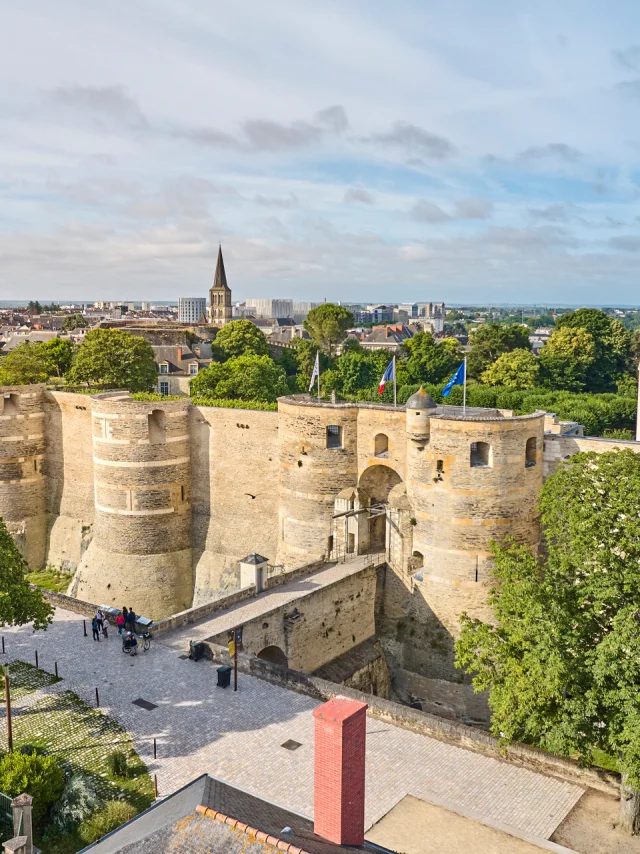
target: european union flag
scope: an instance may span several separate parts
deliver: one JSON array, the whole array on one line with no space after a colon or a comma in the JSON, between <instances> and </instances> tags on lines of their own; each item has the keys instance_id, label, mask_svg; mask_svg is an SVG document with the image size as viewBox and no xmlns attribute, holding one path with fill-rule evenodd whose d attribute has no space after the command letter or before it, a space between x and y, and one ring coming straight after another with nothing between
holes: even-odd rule
<instances>
[{"instance_id":1,"label":"european union flag","mask_svg":"<svg viewBox=\"0 0 640 854\"><path fill-rule=\"evenodd\" d=\"M465 378L465 362L463 361L452 377L445 386L442 392L442 397L447 397L450 393L451 390L454 385L460 385L464 384Z\"/></svg>"}]
</instances>

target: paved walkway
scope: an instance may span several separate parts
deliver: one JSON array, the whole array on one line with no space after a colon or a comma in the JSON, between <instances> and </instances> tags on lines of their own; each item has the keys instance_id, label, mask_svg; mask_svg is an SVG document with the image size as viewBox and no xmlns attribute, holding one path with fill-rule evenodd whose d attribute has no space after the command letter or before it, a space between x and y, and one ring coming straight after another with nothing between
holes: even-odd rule
<instances>
[{"instance_id":1,"label":"paved walkway","mask_svg":"<svg viewBox=\"0 0 640 854\"><path fill-rule=\"evenodd\" d=\"M385 560L385 555L382 553L359 556L342 563L331 564L260 594L256 597L237 604L197 622L161 635L159 641L181 651L188 650L189 640L204 640L223 632L227 632L278 608L293 602L321 588L358 573L368 564L377 565Z\"/></svg>"},{"instance_id":2,"label":"paved walkway","mask_svg":"<svg viewBox=\"0 0 640 854\"><path fill-rule=\"evenodd\" d=\"M168 794L205 771L296 812L313 817L313 709L319 704L312 699L240 673L238 693L216 688L216 668L211 662L182 660L173 648L154 642L150 651L131 659L123 654L117 634L99 643L83 636L82 617L59 609L48 632L34 634L30 628L4 629L7 657L32 662L37 648L41 667L52 672L55 660L64 681L42 691L44 695L71 688L88 703L95 704L95 688L99 687L101 703L130 733L151 774L157 774L160 794ZM367 771L366 822L370 827L407 794L428 800L431 795L547 839L583 794L579 787L464 750L370 718L367 727ZM158 705L149 712L131 703L139 697ZM21 702L17 703L13 730L19 736ZM295 751L285 750L281 745L290 738L302 745ZM158 759L153 761L153 737L158 740ZM28 706L36 699L32 694L22 701ZM0 742L7 736L2 720Z\"/></svg>"}]
</instances>

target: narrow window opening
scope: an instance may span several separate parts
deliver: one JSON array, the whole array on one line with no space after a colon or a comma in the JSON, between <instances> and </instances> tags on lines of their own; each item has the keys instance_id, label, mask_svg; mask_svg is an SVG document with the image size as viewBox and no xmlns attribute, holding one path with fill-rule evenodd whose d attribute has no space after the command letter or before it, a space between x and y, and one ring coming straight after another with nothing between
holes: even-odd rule
<instances>
[{"instance_id":1,"label":"narrow window opening","mask_svg":"<svg viewBox=\"0 0 640 854\"><path fill-rule=\"evenodd\" d=\"M166 419L165 412L161 410L153 410L148 416L148 420L149 440L151 444L161 444L166 442Z\"/></svg>"},{"instance_id":2,"label":"narrow window opening","mask_svg":"<svg viewBox=\"0 0 640 854\"><path fill-rule=\"evenodd\" d=\"M536 466L537 442L535 437L532 437L527 440L526 445L525 464L526 468Z\"/></svg>"},{"instance_id":3,"label":"narrow window opening","mask_svg":"<svg viewBox=\"0 0 640 854\"><path fill-rule=\"evenodd\" d=\"M415 572L424 567L424 557L422 553L416 550L414 550L412 554L412 560L411 558L412 567L412 571Z\"/></svg>"},{"instance_id":4,"label":"narrow window opening","mask_svg":"<svg viewBox=\"0 0 640 854\"><path fill-rule=\"evenodd\" d=\"M181 502L184 502L185 500L185 489L184 485L181 485L180 490L181 488Z\"/></svg>"},{"instance_id":5,"label":"narrow window opening","mask_svg":"<svg viewBox=\"0 0 640 854\"><path fill-rule=\"evenodd\" d=\"M491 447L488 443L482 442L471 443L470 456L470 465L473 467L491 467Z\"/></svg>"},{"instance_id":6,"label":"narrow window opening","mask_svg":"<svg viewBox=\"0 0 640 854\"><path fill-rule=\"evenodd\" d=\"M334 539L333 535L329 535L327 541L327 551L329 555L333 552L333 545Z\"/></svg>"},{"instance_id":7,"label":"narrow window opening","mask_svg":"<svg viewBox=\"0 0 640 854\"><path fill-rule=\"evenodd\" d=\"M382 458L388 458L388 439L387 435L380 433L375 436L374 443L374 456Z\"/></svg>"},{"instance_id":8,"label":"narrow window opening","mask_svg":"<svg viewBox=\"0 0 640 854\"><path fill-rule=\"evenodd\" d=\"M7 393L9 394L4 394L3 401L3 415L17 415L20 410L18 394Z\"/></svg>"},{"instance_id":9,"label":"narrow window opening","mask_svg":"<svg viewBox=\"0 0 640 854\"><path fill-rule=\"evenodd\" d=\"M342 440L342 427L335 425L328 425L326 429L326 445L327 449L340 449L343 447Z\"/></svg>"},{"instance_id":10,"label":"narrow window opening","mask_svg":"<svg viewBox=\"0 0 640 854\"><path fill-rule=\"evenodd\" d=\"M436 470L438 474L443 474L444 472L444 461L442 460L437 460L436 466Z\"/></svg>"}]
</instances>

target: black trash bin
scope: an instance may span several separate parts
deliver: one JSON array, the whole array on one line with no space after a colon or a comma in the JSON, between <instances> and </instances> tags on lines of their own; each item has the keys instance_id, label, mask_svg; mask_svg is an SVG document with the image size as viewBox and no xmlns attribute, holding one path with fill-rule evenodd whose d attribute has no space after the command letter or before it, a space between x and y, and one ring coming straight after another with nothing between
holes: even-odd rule
<instances>
[{"instance_id":1,"label":"black trash bin","mask_svg":"<svg viewBox=\"0 0 640 854\"><path fill-rule=\"evenodd\" d=\"M204 654L204 643L198 642L190 641L190 651L189 658L193 661L197 661L201 659Z\"/></svg>"},{"instance_id":2,"label":"black trash bin","mask_svg":"<svg viewBox=\"0 0 640 854\"><path fill-rule=\"evenodd\" d=\"M230 686L232 668L228 665L222 665L217 668L218 679L217 683L218 687L226 688Z\"/></svg>"}]
</instances>

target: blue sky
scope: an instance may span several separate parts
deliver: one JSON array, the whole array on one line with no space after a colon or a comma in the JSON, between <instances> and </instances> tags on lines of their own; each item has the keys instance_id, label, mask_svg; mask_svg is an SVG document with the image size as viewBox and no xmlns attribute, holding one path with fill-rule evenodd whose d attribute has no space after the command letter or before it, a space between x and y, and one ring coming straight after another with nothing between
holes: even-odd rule
<instances>
[{"instance_id":1,"label":"blue sky","mask_svg":"<svg viewBox=\"0 0 640 854\"><path fill-rule=\"evenodd\" d=\"M640 303L636 278L640 257L640 9L632 2L479 0L386 0L236 0L232 3L215 0L55 0L0 0L0 298L170 299L207 292L220 240L234 297L287 296L297 299L482 301L583 304Z\"/></svg>"}]
</instances>

